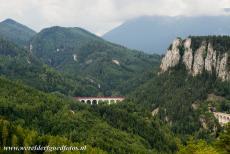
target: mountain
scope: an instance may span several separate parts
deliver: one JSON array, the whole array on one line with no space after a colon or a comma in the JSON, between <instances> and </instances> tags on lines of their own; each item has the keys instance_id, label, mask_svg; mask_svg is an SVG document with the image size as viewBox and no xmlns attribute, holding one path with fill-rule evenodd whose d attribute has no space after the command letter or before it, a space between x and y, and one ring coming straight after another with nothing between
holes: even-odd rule
<instances>
[{"instance_id":1,"label":"mountain","mask_svg":"<svg viewBox=\"0 0 230 154\"><path fill-rule=\"evenodd\" d=\"M196 150L200 153L229 153L229 127L222 127L211 111L230 113L229 51L230 47L230 37L223 36L190 37L184 40L178 37L169 47L166 54L160 62L161 57L157 55L151 55L110 43L80 28L65 28L57 26L45 29L33 37L25 47L3 38L0 39L0 128L0 153L9 153L2 148L12 146L16 147L40 145L57 146L63 145L80 147L82 145L87 148L83 153L139 154L170 153L191 153ZM79 102L74 99L75 95L79 96L120 95L126 95L126 99L116 104L106 104L90 105ZM76 151L68 151L68 153L76 153ZM38 151L43 154L48 151ZM191 136L195 139L191 141Z\"/></svg>"},{"instance_id":2,"label":"mountain","mask_svg":"<svg viewBox=\"0 0 230 154\"><path fill-rule=\"evenodd\" d=\"M120 44L126 46L130 48L144 51L148 53L154 53L163 54L166 50L168 46L173 40L174 38L179 37L185 38L191 35L193 36L210 35L230 35L230 27L228 26L230 23L230 16L203 16L191 17L179 16L175 17L159 16L144 16L126 22L118 27L106 33L103 38L109 41Z\"/></svg>"},{"instance_id":3,"label":"mountain","mask_svg":"<svg viewBox=\"0 0 230 154\"><path fill-rule=\"evenodd\" d=\"M87 87L87 85L91 85L91 90L94 86L88 81L77 77L73 79L64 74L59 72L52 68L42 62L28 50L21 47L9 41L0 38L0 74L10 79L21 81L29 85L41 90L48 92L58 92L69 95L73 95L75 91L78 91L80 86L85 84L85 89L81 90L83 94L91 91Z\"/></svg>"},{"instance_id":4,"label":"mountain","mask_svg":"<svg viewBox=\"0 0 230 154\"><path fill-rule=\"evenodd\" d=\"M229 62L230 36L206 36L204 37L190 37L184 40L179 38L175 39L168 49L168 50L162 60L159 70L158 75L146 82L138 88L130 95L129 99L134 102L143 106L147 109L151 111L154 117L158 117L170 126L171 130L176 134L177 134L184 140L188 134L194 134L195 138L204 138L210 141L214 138L220 128L218 123L209 109L211 108L217 112L230 113L229 103L230 94L229 69L230 67Z\"/></svg>"},{"instance_id":5,"label":"mountain","mask_svg":"<svg viewBox=\"0 0 230 154\"><path fill-rule=\"evenodd\" d=\"M16 140L24 141L28 144L55 145L60 144L75 145L80 143L90 148L86 153L90 153L91 150L90 146L93 146L94 152L98 151L102 152L101 149L110 153L152 153L158 151L163 151L168 152L175 151L176 145L172 135L167 128L160 128L161 124L152 120L147 121L141 116L135 114L140 110L132 106L132 110L135 110L135 113L128 113L129 108L124 108L122 104L114 107L110 106L92 107L82 104L73 100L73 98L62 95L59 93L48 93L57 91L65 94L73 90L77 90L82 86L81 93L84 91L89 91L92 89L87 89L87 83L81 84L80 80L74 80L70 77L44 64L34 56L30 51L29 51L1 38L0 43L0 74L5 77L0 77L0 119L7 120L13 125L9 128L6 120L1 127L3 127L2 138L5 142L1 142L1 145L23 145ZM31 141L28 135L28 138L22 139L23 132L22 127L27 130L34 130L24 133L32 135L31 137L40 137ZM113 117L119 118L119 124ZM130 123L127 122L127 118L130 119ZM16 80L16 82L7 79ZM12 128L16 134L11 131ZM80 86L75 87L76 84ZM18 126L12 126L16 124Z\"/></svg>"},{"instance_id":6,"label":"mountain","mask_svg":"<svg viewBox=\"0 0 230 154\"><path fill-rule=\"evenodd\" d=\"M113 44L104 40L89 32L80 28L66 28L57 26L49 28L43 30L33 37L31 41L32 51L36 56L48 65L62 72L64 72L70 76L75 77L79 76L89 81L93 84L97 85L97 90L102 91L97 95L124 95L133 88L132 83L126 82L135 77L137 78L145 72L152 71L155 67L159 65L160 56L144 54L144 53L133 50L128 49L118 45ZM126 90L122 94L118 87L123 87L125 83L127 86ZM82 95L81 92L75 94L78 95Z\"/></svg>"},{"instance_id":7,"label":"mountain","mask_svg":"<svg viewBox=\"0 0 230 154\"><path fill-rule=\"evenodd\" d=\"M7 19L1 22L0 23L0 37L6 39L15 43L19 45L24 45L28 44L28 42L36 33L35 31L15 21L11 19Z\"/></svg>"}]
</instances>

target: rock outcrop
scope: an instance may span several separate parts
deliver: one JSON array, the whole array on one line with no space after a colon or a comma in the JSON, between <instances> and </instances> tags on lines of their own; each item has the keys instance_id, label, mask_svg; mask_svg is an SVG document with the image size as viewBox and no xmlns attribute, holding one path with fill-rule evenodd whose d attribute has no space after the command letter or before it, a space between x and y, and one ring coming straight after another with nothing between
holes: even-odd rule
<instances>
[{"instance_id":1,"label":"rock outcrop","mask_svg":"<svg viewBox=\"0 0 230 154\"><path fill-rule=\"evenodd\" d=\"M162 60L162 62L160 66L162 71L164 72L166 71L170 68L174 67L179 63L180 57L179 48L178 48L181 42L181 40L179 39L177 39L173 41L172 48L168 50L168 51L165 56Z\"/></svg>"},{"instance_id":2,"label":"rock outcrop","mask_svg":"<svg viewBox=\"0 0 230 154\"><path fill-rule=\"evenodd\" d=\"M187 70L189 70L189 73L193 73L191 72L192 68L193 57L193 53L191 47L191 39L186 39L184 45L185 50L184 53L183 58L183 62L185 65Z\"/></svg>"},{"instance_id":3,"label":"rock outcrop","mask_svg":"<svg viewBox=\"0 0 230 154\"><path fill-rule=\"evenodd\" d=\"M171 47L163 58L160 66L161 70L161 73L168 71L169 69L174 67L180 63L184 64L189 74L196 76L203 73L205 71L209 73L214 74L220 79L224 81L230 80L230 72L227 65L228 65L228 52L221 52L214 50L213 45L209 42L203 41L199 47L193 51L193 50L191 46L192 42L191 38L188 38L184 40L178 39L174 40Z\"/></svg>"},{"instance_id":4,"label":"rock outcrop","mask_svg":"<svg viewBox=\"0 0 230 154\"><path fill-rule=\"evenodd\" d=\"M216 68L217 57L216 56L216 51L214 51L212 46L211 43L208 44L207 55L205 59L205 70L209 71L207 72L212 72L212 73L214 72L213 68Z\"/></svg>"},{"instance_id":5,"label":"rock outcrop","mask_svg":"<svg viewBox=\"0 0 230 154\"><path fill-rule=\"evenodd\" d=\"M197 50L194 55L193 71L192 73L194 77L195 76L202 73L203 72L205 63L203 62L205 61L203 56L205 52L205 45L203 42L202 44Z\"/></svg>"}]
</instances>

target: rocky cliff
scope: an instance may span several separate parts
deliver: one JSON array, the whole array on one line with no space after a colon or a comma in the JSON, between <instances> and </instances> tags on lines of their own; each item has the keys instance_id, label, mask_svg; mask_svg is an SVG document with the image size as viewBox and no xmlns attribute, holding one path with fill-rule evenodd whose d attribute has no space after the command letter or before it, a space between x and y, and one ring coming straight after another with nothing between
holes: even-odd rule
<instances>
[{"instance_id":1,"label":"rocky cliff","mask_svg":"<svg viewBox=\"0 0 230 154\"><path fill-rule=\"evenodd\" d=\"M195 41L197 46L197 40L192 39L188 38L184 40L178 38L173 41L173 42L166 54L163 58L160 66L161 70L161 73L165 72L179 64L184 64L189 74L196 76L203 73L205 71L206 71L211 74L215 74L217 77L223 81L230 80L230 74L228 62L229 53L228 53L230 48L225 47L226 51L219 51L218 48L215 48L214 45L218 45L218 47L222 47L221 42L221 40L213 41L205 40L198 40L200 41L198 46L194 47L196 45L194 45L193 41ZM224 46L227 44L225 43L222 45ZM192 45L193 42L193 46Z\"/></svg>"}]
</instances>

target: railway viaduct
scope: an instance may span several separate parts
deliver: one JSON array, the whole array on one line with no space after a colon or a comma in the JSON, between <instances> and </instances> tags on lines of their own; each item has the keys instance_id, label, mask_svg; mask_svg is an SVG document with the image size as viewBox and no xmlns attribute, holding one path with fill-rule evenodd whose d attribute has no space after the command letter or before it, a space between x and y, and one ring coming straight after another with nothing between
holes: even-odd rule
<instances>
[{"instance_id":1,"label":"railway viaduct","mask_svg":"<svg viewBox=\"0 0 230 154\"><path fill-rule=\"evenodd\" d=\"M77 100L83 103L89 104L92 105L99 105L97 104L102 103L104 102L110 105L111 104L115 104L124 100L126 98L122 97L75 97Z\"/></svg>"},{"instance_id":2,"label":"railway viaduct","mask_svg":"<svg viewBox=\"0 0 230 154\"><path fill-rule=\"evenodd\" d=\"M220 112L213 112L214 115L218 120L221 125L225 125L226 124L229 122L230 122L230 114L228 114Z\"/></svg>"}]
</instances>

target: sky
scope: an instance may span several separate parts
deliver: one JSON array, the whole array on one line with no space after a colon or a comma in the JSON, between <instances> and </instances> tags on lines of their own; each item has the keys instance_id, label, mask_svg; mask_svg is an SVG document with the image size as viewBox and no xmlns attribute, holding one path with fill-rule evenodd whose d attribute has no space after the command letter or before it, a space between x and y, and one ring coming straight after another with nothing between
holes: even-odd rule
<instances>
[{"instance_id":1,"label":"sky","mask_svg":"<svg viewBox=\"0 0 230 154\"><path fill-rule=\"evenodd\" d=\"M0 0L0 21L11 18L30 27L35 30L39 31L44 28L59 25L57 26L74 27L81 27L90 31L98 35L101 35L128 20L142 16L152 16L156 15L169 16L178 16L182 15L187 16L216 15L223 15L230 14L230 0Z\"/></svg>"}]
</instances>

